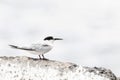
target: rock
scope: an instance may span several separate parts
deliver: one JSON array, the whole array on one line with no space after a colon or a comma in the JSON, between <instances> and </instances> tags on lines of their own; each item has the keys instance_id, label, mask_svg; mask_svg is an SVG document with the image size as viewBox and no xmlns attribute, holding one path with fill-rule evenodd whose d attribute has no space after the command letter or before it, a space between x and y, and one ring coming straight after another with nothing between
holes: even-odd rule
<instances>
[{"instance_id":1,"label":"rock","mask_svg":"<svg viewBox=\"0 0 120 80\"><path fill-rule=\"evenodd\" d=\"M120 77L118 77L117 80L120 80Z\"/></svg>"},{"instance_id":2,"label":"rock","mask_svg":"<svg viewBox=\"0 0 120 80\"><path fill-rule=\"evenodd\" d=\"M93 68L81 66L71 63L67 62L62 62L51 60L42 60L26 57L7 57L3 56L5 57L0 57L0 80L117 80L116 76L108 69L107 69L100 67L93 67Z\"/></svg>"}]
</instances>

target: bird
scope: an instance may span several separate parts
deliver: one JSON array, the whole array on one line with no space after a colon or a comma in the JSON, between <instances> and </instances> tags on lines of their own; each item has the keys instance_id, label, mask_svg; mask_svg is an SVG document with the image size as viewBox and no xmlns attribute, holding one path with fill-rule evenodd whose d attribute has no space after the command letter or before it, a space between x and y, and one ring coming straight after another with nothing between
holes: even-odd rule
<instances>
[{"instance_id":1,"label":"bird","mask_svg":"<svg viewBox=\"0 0 120 80\"><path fill-rule=\"evenodd\" d=\"M64 40L61 38L55 38L52 36L48 36L43 39L43 43L30 44L32 45L28 47L22 47L14 45L8 45L11 47L15 49L18 49L27 51L31 53L39 56L39 59L47 60L48 59L44 57L44 54L50 51L53 47L53 45L54 41L59 40Z\"/></svg>"}]
</instances>

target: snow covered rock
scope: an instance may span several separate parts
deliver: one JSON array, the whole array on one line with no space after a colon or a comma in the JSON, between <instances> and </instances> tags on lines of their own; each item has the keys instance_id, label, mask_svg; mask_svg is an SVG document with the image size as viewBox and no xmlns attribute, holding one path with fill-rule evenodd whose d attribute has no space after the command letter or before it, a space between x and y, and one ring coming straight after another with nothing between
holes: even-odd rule
<instances>
[{"instance_id":1,"label":"snow covered rock","mask_svg":"<svg viewBox=\"0 0 120 80\"><path fill-rule=\"evenodd\" d=\"M50 60L42 60L26 57L0 57L0 80L117 80L116 76L108 69L102 68L103 67L97 68L99 67L92 67L94 68L80 66L72 63L66 62L61 62Z\"/></svg>"}]
</instances>

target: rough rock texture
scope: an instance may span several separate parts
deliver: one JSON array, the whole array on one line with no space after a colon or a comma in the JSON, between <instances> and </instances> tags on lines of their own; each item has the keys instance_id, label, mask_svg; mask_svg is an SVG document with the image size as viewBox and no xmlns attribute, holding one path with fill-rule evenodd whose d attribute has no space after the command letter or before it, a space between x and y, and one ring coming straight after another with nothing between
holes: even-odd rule
<instances>
[{"instance_id":1,"label":"rough rock texture","mask_svg":"<svg viewBox=\"0 0 120 80\"><path fill-rule=\"evenodd\" d=\"M107 69L100 67L101 68L95 67L91 68L89 67L85 67L79 66L75 64L66 62L61 62L50 60L43 60L35 59L27 57L0 57L0 80L118 80L114 74L108 69Z\"/></svg>"}]
</instances>

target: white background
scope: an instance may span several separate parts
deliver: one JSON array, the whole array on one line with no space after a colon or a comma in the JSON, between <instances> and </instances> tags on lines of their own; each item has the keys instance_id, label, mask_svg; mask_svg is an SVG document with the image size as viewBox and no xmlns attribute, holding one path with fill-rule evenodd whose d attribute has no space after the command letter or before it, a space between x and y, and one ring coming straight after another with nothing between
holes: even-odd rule
<instances>
[{"instance_id":1,"label":"white background","mask_svg":"<svg viewBox=\"0 0 120 80\"><path fill-rule=\"evenodd\" d=\"M48 58L54 60L69 62L71 62L84 66L88 66L92 67L96 66L101 67L101 66L112 70L115 74L119 76L120 74L120 41L120 1L118 0L0 0L0 55L3 56L26 56L39 58L38 57L37 55L28 54L30 53L24 51L12 49L7 45L9 44L13 44L22 46L23 45L29 45L32 43L40 42L43 38L47 36L51 36L60 37L64 39L63 41L59 41L55 43L55 46L53 50L45 55Z\"/></svg>"}]
</instances>

